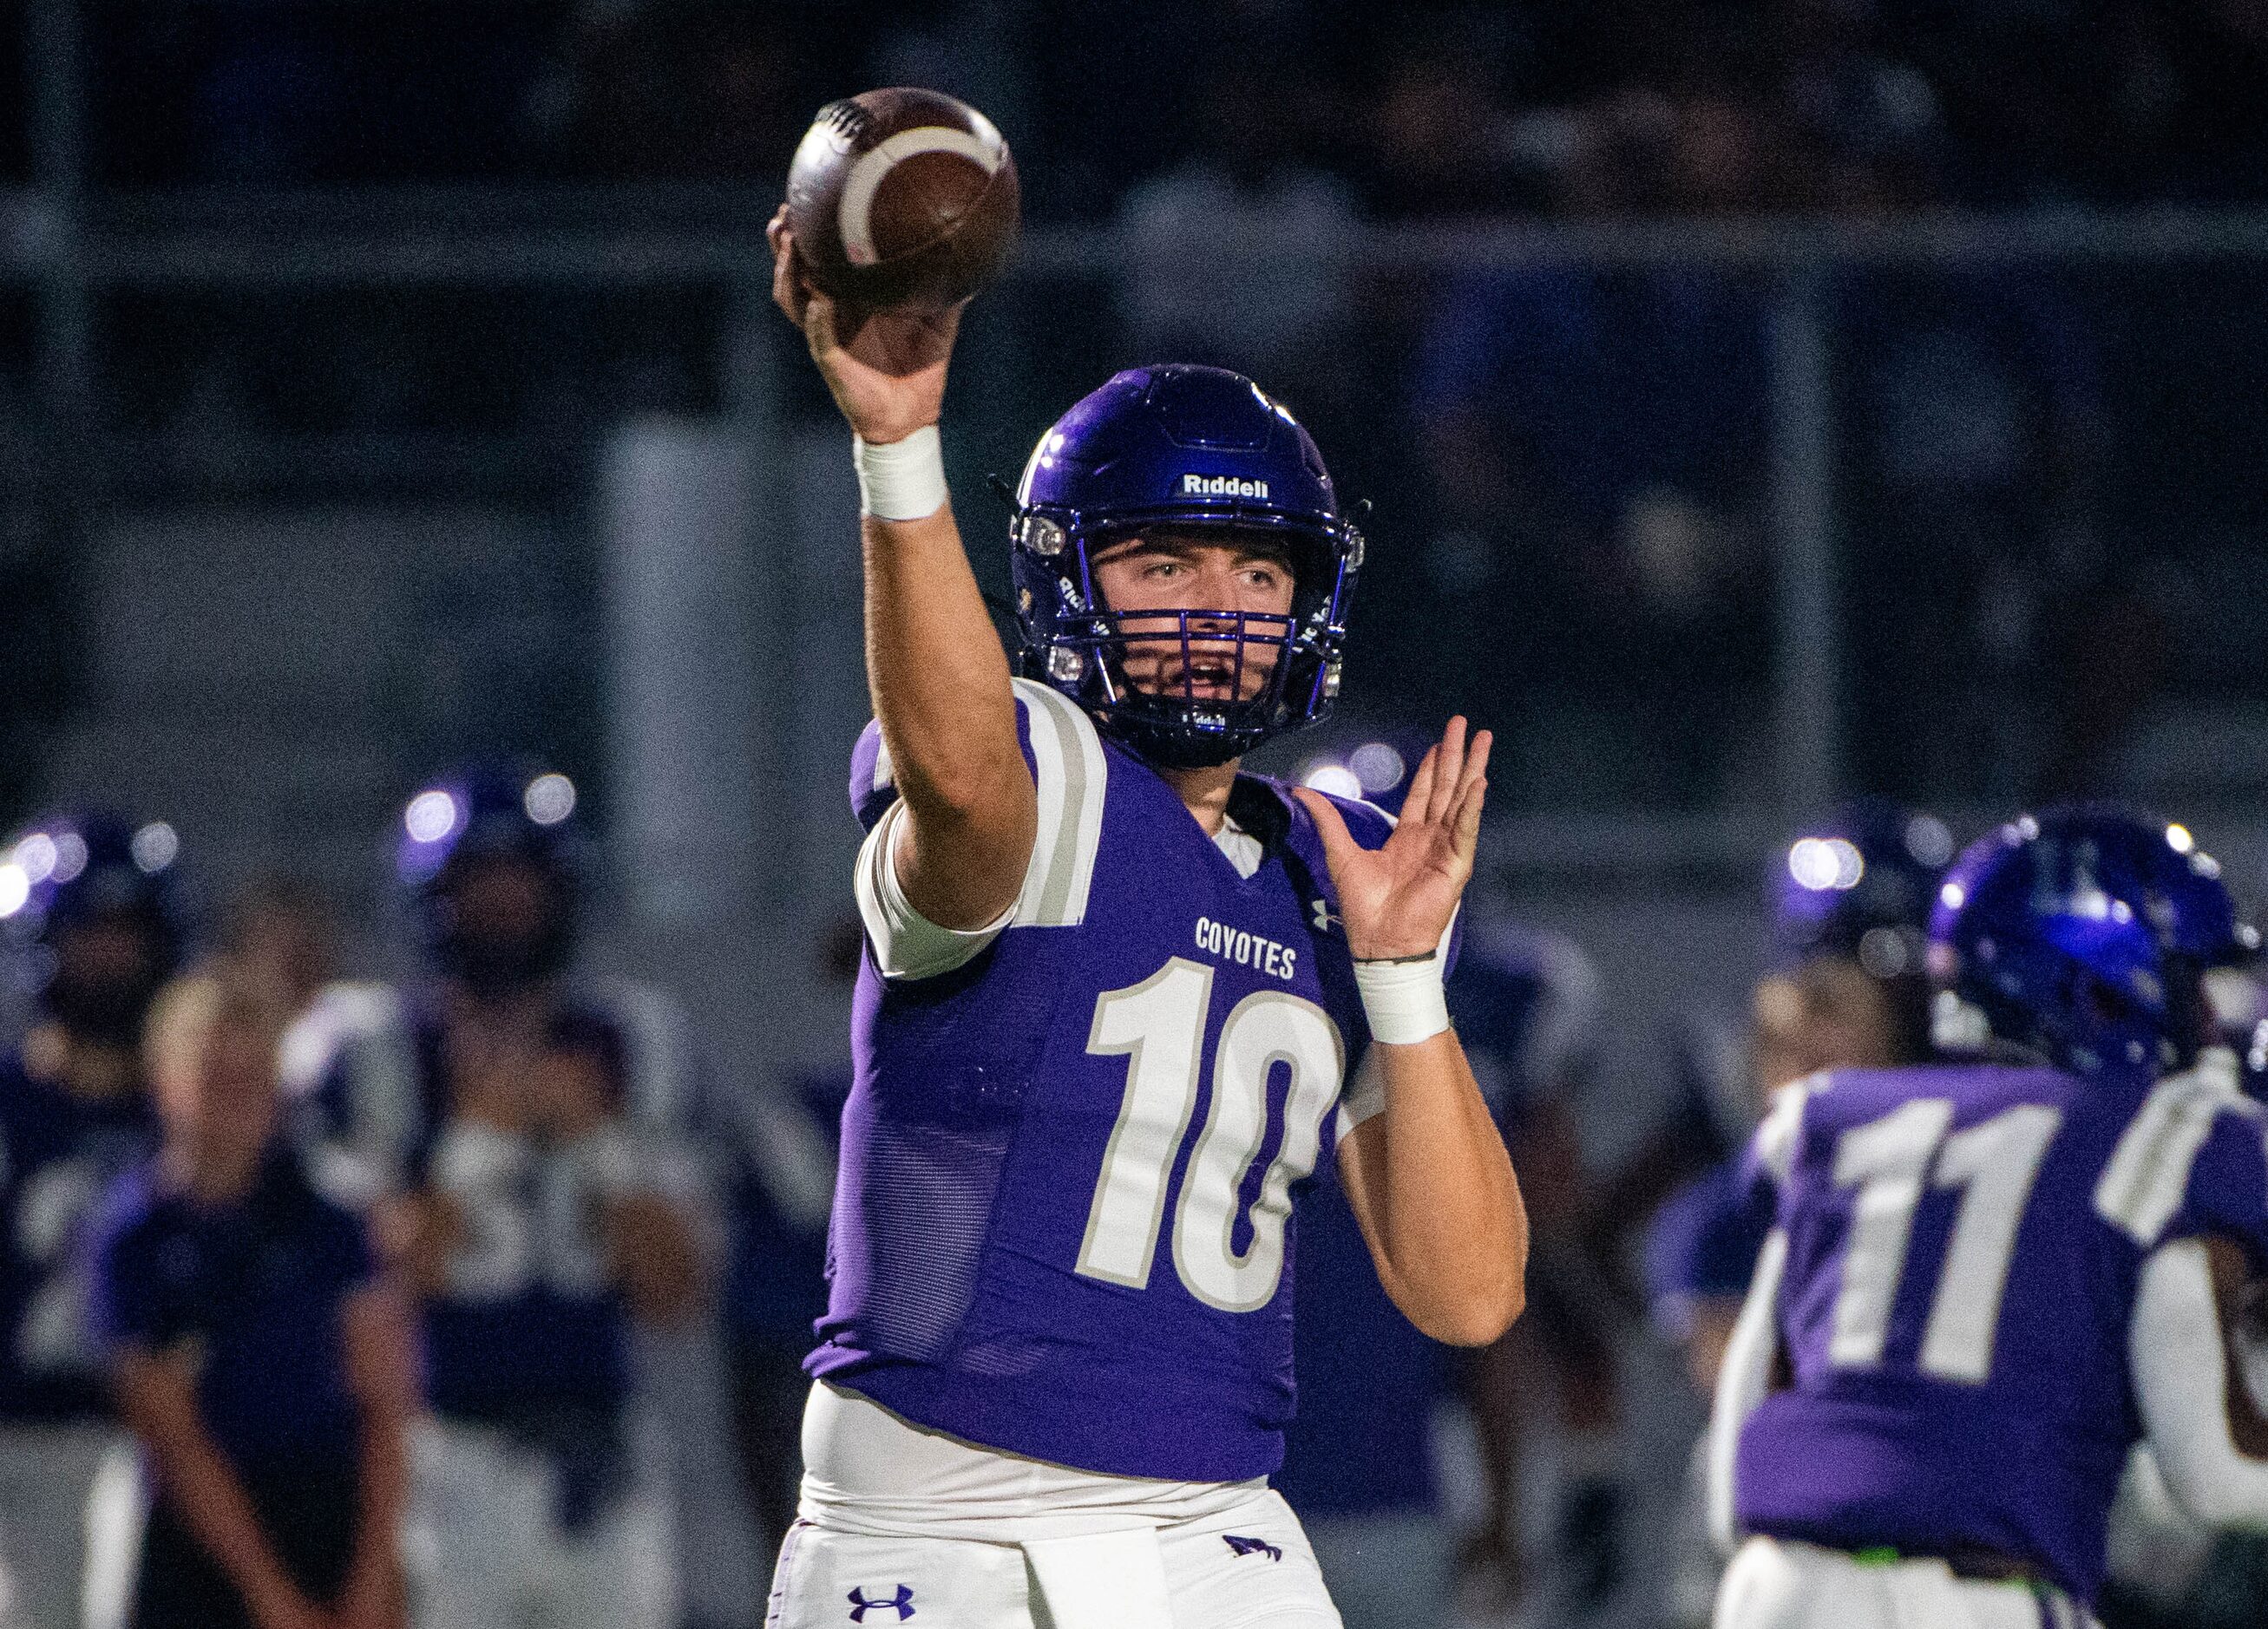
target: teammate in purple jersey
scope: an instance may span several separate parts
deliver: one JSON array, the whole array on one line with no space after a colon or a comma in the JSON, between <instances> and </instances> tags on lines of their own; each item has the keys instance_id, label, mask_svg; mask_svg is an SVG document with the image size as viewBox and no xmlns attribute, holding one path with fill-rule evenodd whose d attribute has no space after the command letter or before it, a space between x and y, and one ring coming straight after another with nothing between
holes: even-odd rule
<instances>
[{"instance_id":1,"label":"teammate in purple jersey","mask_svg":"<svg viewBox=\"0 0 2268 1629\"><path fill-rule=\"evenodd\" d=\"M77 1623L80 1618L89 1494L105 1459L121 1442L87 1312L92 1227L108 1186L155 1143L156 1119L144 1085L139 1038L151 1001L179 960L185 936L173 831L160 822L137 826L106 812L51 815L19 834L0 857L0 923L33 978L39 1007L27 1034L0 1062L0 1593L28 1623Z\"/></svg>"},{"instance_id":2,"label":"teammate in purple jersey","mask_svg":"<svg viewBox=\"0 0 2268 1629\"><path fill-rule=\"evenodd\" d=\"M2131 1447L2146 1438L2177 1501L2205 1521L2268 1521L2268 1428L2244 1387L2228 1310L2246 1278L2268 1271L2268 1152L2261 1109L2236 1090L2233 1056L2212 1046L2203 971L2248 956L2257 943L2185 830L2083 807L2016 821L1974 844L1946 877L1931 928L1939 1047L1964 1060L1926 1068L1837 1071L1784 1088L1753 1145L1751 1177L1773 1192L1777 1214L1719 1384L1712 1470L1717 1521L1749 1534L1719 1593L1719 1629L1869 1629L1877 1625L2066 1625L2081 1623L2103 1579L2107 1515Z\"/></svg>"},{"instance_id":3,"label":"teammate in purple jersey","mask_svg":"<svg viewBox=\"0 0 2268 1629\"><path fill-rule=\"evenodd\" d=\"M1004 1625L1337 1624L1295 1518L1267 1486L1291 1408L1292 1203L1328 1145L1389 1295L1419 1329L1467 1345L1493 1340L1520 1310L1526 1225L1511 1164L1446 1016L1446 948L1476 844L1489 740L1454 720L1416 774L1401 820L1238 772L1241 753L1327 711L1337 691L1347 598L1362 554L1312 443L1280 404L1224 370L1163 366L1118 374L1043 436L1023 476L1012 535L1024 677L1012 678L947 504L936 423L958 313L871 313L846 340L775 221L776 290L852 428L862 486L868 672L878 719L854 759L852 797L870 833L855 875L867 938L831 1244L831 1302L813 1360L803 1515L781 1552L771 1614L778 1628L915 1619Z\"/></svg>"},{"instance_id":4,"label":"teammate in purple jersey","mask_svg":"<svg viewBox=\"0 0 2268 1629\"><path fill-rule=\"evenodd\" d=\"M1826 1069L1915 1066L1929 1059L1931 992L1926 967L1926 929L1944 865L1953 855L1952 834L1933 815L1867 798L1803 829L1774 855L1767 884L1771 966L1754 989L1738 1105L1744 1145L1778 1088ZM1643 1239L1646 1286L1656 1330L1681 1354L1700 1398L1711 1396L1772 1218L1771 1197L1745 1178L1743 1152L1736 1148L1663 1201L1647 1221ZM1673 1618L1681 1625L1709 1621L1725 1564L1706 1535L1706 1432L1696 1443L1669 1584ZM1690 1123L1709 1109L1695 1104L1681 1118Z\"/></svg>"},{"instance_id":5,"label":"teammate in purple jersey","mask_svg":"<svg viewBox=\"0 0 2268 1629\"><path fill-rule=\"evenodd\" d=\"M415 1517L431 1531L431 1573L419 1594L423 1629L465 1629L505 1620L551 1629L654 1629L675 1620L678 1589L672 1491L633 1438L634 1324L680 1325L699 1308L705 1266L688 1122L694 1088L678 1017L656 992L571 978L579 911L572 789L562 776L523 766L482 764L425 787L408 802L396 867L413 899L432 980L412 988L335 986L286 1038L286 1082L301 1094L302 1130L376 1191L401 1274L416 1293L431 1420L418 1465Z\"/></svg>"}]
</instances>

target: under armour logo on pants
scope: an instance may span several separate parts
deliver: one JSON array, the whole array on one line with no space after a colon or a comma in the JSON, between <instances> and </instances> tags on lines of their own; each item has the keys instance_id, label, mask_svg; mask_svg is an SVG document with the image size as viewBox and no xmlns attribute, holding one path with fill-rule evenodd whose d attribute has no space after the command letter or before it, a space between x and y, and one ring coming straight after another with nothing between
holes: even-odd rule
<instances>
[{"instance_id":1,"label":"under armour logo on pants","mask_svg":"<svg viewBox=\"0 0 2268 1629\"><path fill-rule=\"evenodd\" d=\"M862 1589L853 1589L847 1596L853 1608L849 1616L853 1622L863 1624L869 1610L887 1609L897 1612L897 1621L902 1623L914 1617L913 1592L909 1585L899 1584L893 1597L870 1600Z\"/></svg>"}]
</instances>

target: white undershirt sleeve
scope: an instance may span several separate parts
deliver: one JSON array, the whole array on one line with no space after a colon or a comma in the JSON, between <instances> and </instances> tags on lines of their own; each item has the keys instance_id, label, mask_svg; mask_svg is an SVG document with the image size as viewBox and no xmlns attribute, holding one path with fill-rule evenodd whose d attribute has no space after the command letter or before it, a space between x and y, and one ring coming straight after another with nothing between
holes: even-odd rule
<instances>
[{"instance_id":1,"label":"white undershirt sleeve","mask_svg":"<svg viewBox=\"0 0 2268 1629\"><path fill-rule=\"evenodd\" d=\"M1724 1355L1712 1405L1706 1462L1707 1521L1711 1538L1722 1554L1730 1556L1738 1543L1734 1476L1740 1435L1748 1420L1769 1393L1778 1346L1778 1300L1788 1250L1788 1237L1784 1229L1771 1230L1759 1254L1751 1287Z\"/></svg>"},{"instance_id":2,"label":"white undershirt sleeve","mask_svg":"<svg viewBox=\"0 0 2268 1629\"><path fill-rule=\"evenodd\" d=\"M2169 1488L2183 1508L2201 1522L2216 1526L2268 1526L2268 1464L2242 1454L2234 1441L2227 1406L2228 1356L2205 1245L2193 1237L2161 1246L2145 1261L2130 1325L2129 1364L2147 1439Z\"/></svg>"},{"instance_id":3,"label":"white undershirt sleeve","mask_svg":"<svg viewBox=\"0 0 2268 1629\"><path fill-rule=\"evenodd\" d=\"M853 870L854 895L880 969L891 980L916 980L951 972L970 962L1010 927L1079 927L1084 921L1100 844L1108 778L1108 760L1094 725L1071 700L1033 680L1012 680L1030 756L1037 806L1034 847L1017 898L990 924L967 931L944 928L922 917L905 897L895 861L906 806L894 802L870 830ZM878 761L875 791L890 786L887 756Z\"/></svg>"},{"instance_id":4,"label":"white undershirt sleeve","mask_svg":"<svg viewBox=\"0 0 2268 1629\"><path fill-rule=\"evenodd\" d=\"M854 869L854 893L880 971L890 980L917 980L937 976L965 965L999 936L1016 914L1012 900L991 924L964 931L940 926L922 916L906 896L896 870L895 853L907 808L902 802L892 803L867 836Z\"/></svg>"}]
</instances>

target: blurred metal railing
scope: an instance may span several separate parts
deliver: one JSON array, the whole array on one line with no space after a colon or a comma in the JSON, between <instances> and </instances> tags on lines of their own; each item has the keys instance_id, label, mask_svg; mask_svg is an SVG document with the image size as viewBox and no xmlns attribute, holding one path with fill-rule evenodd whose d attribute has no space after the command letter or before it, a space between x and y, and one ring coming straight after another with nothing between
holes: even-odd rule
<instances>
[{"instance_id":1,"label":"blurred metal railing","mask_svg":"<svg viewBox=\"0 0 2268 1629\"><path fill-rule=\"evenodd\" d=\"M80 135L67 98L41 95L33 112L41 185L0 196L0 280L37 291L38 402L58 485L69 490L90 382L97 301L111 291L294 291L418 289L566 289L599 291L699 284L731 292L729 399L738 414L769 422L783 393L770 372L787 353L770 333L762 227L771 200L746 189L388 189L299 195L98 195L77 185ZM1354 275L1444 274L1559 266L1650 268L1699 265L1761 275L1771 289L1771 452L1766 519L1774 580L1774 806L1782 815L1818 808L1836 793L1840 762L1834 385L1823 290L1835 274L1854 268L2268 263L2268 213L2158 209L2107 214L1940 215L1894 221L1748 220L1371 228L1332 246L1334 261ZM1012 276L1111 276L1124 246L1113 231L1043 229L1027 233ZM1753 849L1751 824L1703 818L1660 823L1649 848L1702 855ZM1580 870L1587 854L1621 843L1609 823L1543 823L1532 848ZM1283 246L1228 231L1205 242L1213 260L1264 262ZM46 51L73 53L69 4L40 4Z\"/></svg>"},{"instance_id":2,"label":"blurred metal railing","mask_svg":"<svg viewBox=\"0 0 2268 1629\"><path fill-rule=\"evenodd\" d=\"M725 347L727 406L761 434L779 417L783 348L768 331L762 227L773 200L745 189L391 189L282 196L102 194L87 184L87 9L83 0L28 0L24 19L33 185L0 197L0 282L35 292L35 385L43 482L68 503L81 488L101 297L120 291L285 291L510 288L613 290L698 284L732 292ZM1336 259L1359 275L1503 271L1550 265L1636 268L1700 265L1762 275L1772 288L1769 537L1774 598L1774 804L1783 812L1816 808L1837 790L1841 761L1834 380L1824 290L1833 275L1854 268L2268 262L2268 214L2162 209L1993 217L1947 215L1878 223L1811 220L1461 224L1371 229L1330 246ZM1015 275L1109 275L1123 246L1112 231L1049 230L1027 236ZM1671 822L1680 848L1708 851L1748 840L1710 818ZM1280 246L1229 236L1206 244L1216 260L1268 259ZM1588 844L1538 841L1578 864ZM1578 827L1620 840L1597 821Z\"/></svg>"}]
</instances>

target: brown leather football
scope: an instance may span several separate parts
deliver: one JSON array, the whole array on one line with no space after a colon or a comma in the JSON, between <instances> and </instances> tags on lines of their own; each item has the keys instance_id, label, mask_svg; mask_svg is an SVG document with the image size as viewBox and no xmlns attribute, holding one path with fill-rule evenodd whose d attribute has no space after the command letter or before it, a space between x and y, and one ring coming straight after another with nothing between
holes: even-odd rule
<instances>
[{"instance_id":1,"label":"brown leather football","mask_svg":"<svg viewBox=\"0 0 2268 1629\"><path fill-rule=\"evenodd\" d=\"M1016 167L1003 137L984 114L952 97L918 88L870 91L823 107L794 153L787 184L788 222L813 283L838 300L869 310L950 305L973 295L996 275L1014 243L1020 215Z\"/></svg>"}]
</instances>

